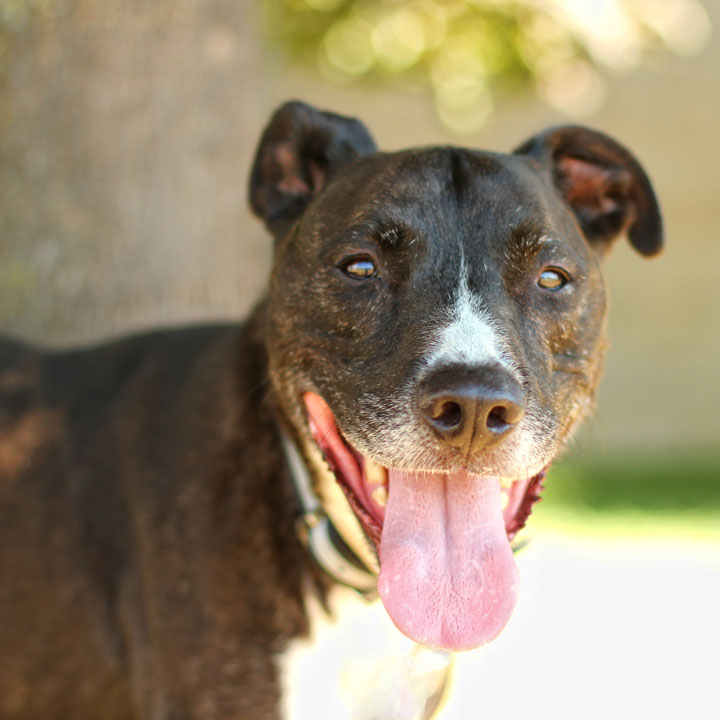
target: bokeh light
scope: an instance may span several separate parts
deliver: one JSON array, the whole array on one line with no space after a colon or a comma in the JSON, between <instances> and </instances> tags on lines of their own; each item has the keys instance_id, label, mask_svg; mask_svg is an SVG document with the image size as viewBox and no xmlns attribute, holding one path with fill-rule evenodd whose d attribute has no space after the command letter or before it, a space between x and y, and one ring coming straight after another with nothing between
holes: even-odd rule
<instances>
[{"instance_id":1,"label":"bokeh light","mask_svg":"<svg viewBox=\"0 0 720 720\"><path fill-rule=\"evenodd\" d=\"M707 13L697 0L439 0L399 2L392 0L266 0L267 32L293 58L312 58L326 76L343 83L367 79L389 82L419 78L433 95L438 115L447 128L460 132L476 131L491 116L499 96L522 85L532 86L546 103L572 116L583 117L597 111L605 95L603 75L626 72L639 65L648 54L663 48L683 55L700 51L711 33Z\"/></svg>"}]
</instances>

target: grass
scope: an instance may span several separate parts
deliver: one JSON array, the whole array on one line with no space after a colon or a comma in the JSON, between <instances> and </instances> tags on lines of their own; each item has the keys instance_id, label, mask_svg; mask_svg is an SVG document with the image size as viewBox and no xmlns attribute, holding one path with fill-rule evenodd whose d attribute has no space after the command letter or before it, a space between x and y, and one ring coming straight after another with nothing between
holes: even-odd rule
<instances>
[{"instance_id":1,"label":"grass","mask_svg":"<svg viewBox=\"0 0 720 720\"><path fill-rule=\"evenodd\" d=\"M720 540L720 454L716 451L699 452L667 452L650 457L634 456L630 458L621 456L587 460L567 459L557 464L549 473L542 502L533 513L531 527L571 532L640 536L682 536L695 540Z\"/></svg>"}]
</instances>

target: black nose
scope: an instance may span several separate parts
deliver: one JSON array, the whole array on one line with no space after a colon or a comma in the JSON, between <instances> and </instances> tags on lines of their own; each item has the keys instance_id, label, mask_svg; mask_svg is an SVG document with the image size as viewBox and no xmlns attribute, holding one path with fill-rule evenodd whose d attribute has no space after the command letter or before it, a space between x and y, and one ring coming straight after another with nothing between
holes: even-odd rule
<instances>
[{"instance_id":1,"label":"black nose","mask_svg":"<svg viewBox=\"0 0 720 720\"><path fill-rule=\"evenodd\" d=\"M472 452L491 446L506 437L523 417L525 409L525 398L522 386L508 371L498 366L467 367L463 366L454 366L435 371L423 380L419 388L418 405L422 417L444 443Z\"/></svg>"}]
</instances>

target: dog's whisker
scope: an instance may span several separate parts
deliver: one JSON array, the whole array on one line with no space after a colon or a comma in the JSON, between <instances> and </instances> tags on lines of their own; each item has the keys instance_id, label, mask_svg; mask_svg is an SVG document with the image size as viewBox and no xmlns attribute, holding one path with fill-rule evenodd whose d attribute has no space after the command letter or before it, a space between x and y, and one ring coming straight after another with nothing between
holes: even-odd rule
<instances>
[{"instance_id":1,"label":"dog's whisker","mask_svg":"<svg viewBox=\"0 0 720 720\"><path fill-rule=\"evenodd\" d=\"M607 136L578 126L556 127L531 138L510 155L451 147L430 147L382 154L360 121L291 101L277 110L261 137L250 176L249 205L275 238L274 268L266 297L242 326L211 326L143 335L92 348L50 353L0 339L0 476L12 499L8 516L0 518L0 548L10 548L12 577L1 578L13 592L0 594L1 716L37 720L56 716L145 720L156 717L247 717L265 720L318 708L316 691L303 697L304 678L321 676L317 654L327 650L321 693L339 693L327 707L353 709L353 716L382 718L430 716L446 686L453 652L478 647L497 637L513 612L520 583L512 548L537 498L547 468L564 445L583 453L574 428L591 411L605 351L606 296L598 263L621 235L646 256L662 247L662 222L651 185L634 156ZM411 650L367 667L369 654L354 649L376 627L405 634ZM379 598L383 606L349 612L353 641L337 644L342 613L319 633L323 612L348 587L357 602ZM347 678L361 678L360 697L341 697Z\"/></svg>"}]
</instances>

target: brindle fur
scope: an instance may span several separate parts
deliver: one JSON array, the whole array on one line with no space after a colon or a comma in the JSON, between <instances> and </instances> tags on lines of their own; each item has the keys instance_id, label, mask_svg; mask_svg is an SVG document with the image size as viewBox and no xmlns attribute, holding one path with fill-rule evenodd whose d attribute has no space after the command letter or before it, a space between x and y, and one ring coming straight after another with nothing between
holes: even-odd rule
<instances>
[{"instance_id":1,"label":"brindle fur","mask_svg":"<svg viewBox=\"0 0 720 720\"><path fill-rule=\"evenodd\" d=\"M604 352L605 293L598 263L611 241L624 231L645 255L661 248L661 219L646 177L630 154L606 137L581 128L558 128L532 139L515 156L437 147L380 155L361 123L292 102L276 112L261 142L250 185L251 204L275 235L276 261L269 294L244 325L169 330L80 350L46 353L8 339L0 342L0 714L1 720L212 720L277 718L278 681L274 657L307 628L302 592L325 582L293 531L299 507L280 448L279 425L300 440L307 432L299 400L301 390L316 390L328 401L344 434L359 450L395 467L452 468L464 463L477 470L526 477L550 462L570 428L591 406ZM524 425L499 450L469 459L439 445L415 417L413 392L458 288L460 267L466 268L468 288L493 312L508 357L520 375L528 401ZM538 268L547 263L570 265L575 284L573 297L537 293L533 284ZM344 257L360 251L373 253L382 271L376 282L353 282L338 267ZM542 237L557 241L550 253Z\"/></svg>"}]
</instances>

